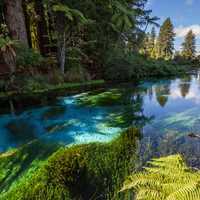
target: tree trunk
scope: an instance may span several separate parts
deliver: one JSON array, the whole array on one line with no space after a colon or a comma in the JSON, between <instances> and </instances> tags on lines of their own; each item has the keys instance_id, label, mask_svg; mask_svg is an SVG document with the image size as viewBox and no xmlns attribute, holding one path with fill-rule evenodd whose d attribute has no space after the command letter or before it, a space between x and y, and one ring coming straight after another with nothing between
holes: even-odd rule
<instances>
[{"instance_id":1,"label":"tree trunk","mask_svg":"<svg viewBox=\"0 0 200 200\"><path fill-rule=\"evenodd\" d=\"M39 15L39 18L37 26L38 38L40 51L43 56L47 55L49 53L49 49L48 44L49 46L49 41L47 29L46 15L45 17L43 2L40 0L35 0L35 10L38 17Z\"/></svg>"},{"instance_id":2,"label":"tree trunk","mask_svg":"<svg viewBox=\"0 0 200 200\"><path fill-rule=\"evenodd\" d=\"M62 36L57 40L59 40L58 43L58 58L60 69L62 74L64 75L65 71L66 54L66 36L65 31L62 35L61 33Z\"/></svg>"},{"instance_id":3,"label":"tree trunk","mask_svg":"<svg viewBox=\"0 0 200 200\"><path fill-rule=\"evenodd\" d=\"M0 22L1 24L5 24L5 19L4 15L3 8L4 7L0 6Z\"/></svg>"},{"instance_id":4,"label":"tree trunk","mask_svg":"<svg viewBox=\"0 0 200 200\"><path fill-rule=\"evenodd\" d=\"M30 25L31 21L30 23L30 17L28 12L29 12L27 8L27 2L25 1L23 1L22 5L24 13L25 21L26 29L27 33L27 37L28 43L30 48L32 48L32 43L31 34Z\"/></svg>"},{"instance_id":5,"label":"tree trunk","mask_svg":"<svg viewBox=\"0 0 200 200\"><path fill-rule=\"evenodd\" d=\"M12 116L15 116L15 109L14 104L12 99L10 99L9 102L10 108L10 112Z\"/></svg>"},{"instance_id":6,"label":"tree trunk","mask_svg":"<svg viewBox=\"0 0 200 200\"><path fill-rule=\"evenodd\" d=\"M11 74L14 74L16 70L16 53L14 49L11 45L7 45L9 46L6 46L4 51L2 51L2 55L5 63L10 67L10 70Z\"/></svg>"},{"instance_id":7,"label":"tree trunk","mask_svg":"<svg viewBox=\"0 0 200 200\"><path fill-rule=\"evenodd\" d=\"M5 10L5 17L7 25L11 35L12 39L18 40L27 45L28 46L27 32L26 30L25 19L22 6L22 0L4 0Z\"/></svg>"}]
</instances>

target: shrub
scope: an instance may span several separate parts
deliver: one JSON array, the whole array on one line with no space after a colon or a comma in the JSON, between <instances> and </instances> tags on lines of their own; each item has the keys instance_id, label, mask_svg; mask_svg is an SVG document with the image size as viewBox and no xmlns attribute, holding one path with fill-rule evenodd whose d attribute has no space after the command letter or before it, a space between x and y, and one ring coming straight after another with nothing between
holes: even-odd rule
<instances>
[{"instance_id":1,"label":"shrub","mask_svg":"<svg viewBox=\"0 0 200 200\"><path fill-rule=\"evenodd\" d=\"M87 71L87 70L80 66L76 67L72 67L66 72L65 79L68 82L82 82L91 80L90 74Z\"/></svg>"},{"instance_id":2,"label":"shrub","mask_svg":"<svg viewBox=\"0 0 200 200\"><path fill-rule=\"evenodd\" d=\"M64 77L62 73L61 74L60 70L56 69L51 69L50 73L49 71L48 80L50 81L47 81L51 84L55 84L55 85L59 84L64 83Z\"/></svg>"},{"instance_id":3,"label":"shrub","mask_svg":"<svg viewBox=\"0 0 200 200\"><path fill-rule=\"evenodd\" d=\"M188 68L184 66L180 65L177 64L176 61L168 61L160 59L159 60L155 60L136 53L127 53L117 49L116 50L112 50L108 56L107 54L107 57L105 67L105 77L107 80L124 81L137 80L148 77L158 77L176 75L185 72Z\"/></svg>"},{"instance_id":4,"label":"shrub","mask_svg":"<svg viewBox=\"0 0 200 200\"><path fill-rule=\"evenodd\" d=\"M29 67L33 66L37 66L41 65L41 64L44 60L44 59L41 55L40 53L33 49L29 48L25 45L21 44L17 44L16 46L17 62L17 66Z\"/></svg>"},{"instance_id":5,"label":"shrub","mask_svg":"<svg viewBox=\"0 0 200 200\"><path fill-rule=\"evenodd\" d=\"M47 79L46 77L38 74L38 75L33 76L35 77L29 77L28 79L24 79L24 81L20 82L24 84L19 87L21 87L23 91L29 92L36 91L41 89L48 88L48 84Z\"/></svg>"}]
</instances>

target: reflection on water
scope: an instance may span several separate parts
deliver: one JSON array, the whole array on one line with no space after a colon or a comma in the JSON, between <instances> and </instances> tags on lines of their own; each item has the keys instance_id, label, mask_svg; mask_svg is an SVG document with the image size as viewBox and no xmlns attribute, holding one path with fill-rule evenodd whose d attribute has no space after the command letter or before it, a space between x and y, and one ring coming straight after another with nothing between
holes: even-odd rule
<instances>
[{"instance_id":1,"label":"reflection on water","mask_svg":"<svg viewBox=\"0 0 200 200\"><path fill-rule=\"evenodd\" d=\"M189 133L193 132L200 135L200 80L199 76L190 76L170 81L163 81L152 83L151 82L145 83L142 86L147 88L147 94L144 98L143 108L146 116L154 115L154 120L150 123L143 127L143 131L144 137L141 143L141 150L142 159L147 160L154 156L159 156L163 155L176 153L180 153L184 154L188 162L193 166L200 167L200 141L188 137Z\"/></svg>"},{"instance_id":2,"label":"reflection on water","mask_svg":"<svg viewBox=\"0 0 200 200\"><path fill-rule=\"evenodd\" d=\"M191 81L191 77L189 76L190 77L186 77L182 79L181 79L179 87L180 87L180 91L183 98L186 98L190 90Z\"/></svg>"},{"instance_id":3,"label":"reflection on water","mask_svg":"<svg viewBox=\"0 0 200 200\"><path fill-rule=\"evenodd\" d=\"M179 152L184 154L191 165L196 166L200 166L200 140L192 139L187 136L190 132L200 133L200 78L199 74L173 80L151 81L142 83L139 87L120 87L116 89L103 90L69 97L58 97L55 104L27 110L18 115L13 115L5 114L0 116L0 128L1 132L0 139L0 151L2 152L14 147L18 147L36 140L46 143L55 143L61 145L68 145L92 142L107 142L114 138L118 137L122 130L130 126L136 126L142 129L143 133L143 137L140 147L141 160L148 160L153 156L157 156L175 153Z\"/></svg>"}]
</instances>

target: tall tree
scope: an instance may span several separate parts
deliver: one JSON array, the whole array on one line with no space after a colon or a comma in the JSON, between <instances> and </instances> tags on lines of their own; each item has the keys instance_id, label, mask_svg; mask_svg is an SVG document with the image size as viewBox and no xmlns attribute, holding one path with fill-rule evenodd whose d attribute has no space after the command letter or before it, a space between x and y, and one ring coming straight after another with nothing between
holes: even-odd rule
<instances>
[{"instance_id":1,"label":"tall tree","mask_svg":"<svg viewBox=\"0 0 200 200\"><path fill-rule=\"evenodd\" d=\"M156 37L156 32L155 27L153 27L150 34L149 46L150 52L150 57L155 58L155 51Z\"/></svg>"},{"instance_id":2,"label":"tall tree","mask_svg":"<svg viewBox=\"0 0 200 200\"><path fill-rule=\"evenodd\" d=\"M167 60L172 58L173 54L174 46L174 39L175 37L174 28L170 18L167 18L164 22L160 29L158 40L158 56L159 58L163 58Z\"/></svg>"},{"instance_id":3,"label":"tall tree","mask_svg":"<svg viewBox=\"0 0 200 200\"><path fill-rule=\"evenodd\" d=\"M78 29L84 24L88 22L88 21L83 14L83 13L76 9L71 8L64 4L59 4L61 3L52 6L55 13L56 27L56 32L58 44L57 43L58 51L58 60L61 72L63 75L65 72L65 67L68 57L66 57L67 53L67 48L68 48L72 38L73 38L73 32Z\"/></svg>"},{"instance_id":4,"label":"tall tree","mask_svg":"<svg viewBox=\"0 0 200 200\"><path fill-rule=\"evenodd\" d=\"M154 58L155 58L156 38L156 31L154 26L151 31L151 33L149 33L145 34L145 36L142 44L142 48L140 50L141 53L149 57Z\"/></svg>"},{"instance_id":5,"label":"tall tree","mask_svg":"<svg viewBox=\"0 0 200 200\"><path fill-rule=\"evenodd\" d=\"M183 49L182 50L182 56L187 59L193 59L195 57L196 49L196 40L195 35L192 30L190 30L185 37L185 40L182 45Z\"/></svg>"},{"instance_id":6,"label":"tall tree","mask_svg":"<svg viewBox=\"0 0 200 200\"><path fill-rule=\"evenodd\" d=\"M25 19L22 6L22 0L4 0L4 5L5 17L8 28L12 39L18 40L23 43L27 45L28 45L28 41L26 28Z\"/></svg>"},{"instance_id":7,"label":"tall tree","mask_svg":"<svg viewBox=\"0 0 200 200\"><path fill-rule=\"evenodd\" d=\"M150 48L150 34L148 33L146 34L145 35L143 41L141 45L141 48L139 52L144 55L147 56L149 56Z\"/></svg>"},{"instance_id":8,"label":"tall tree","mask_svg":"<svg viewBox=\"0 0 200 200\"><path fill-rule=\"evenodd\" d=\"M47 23L46 19L45 12L44 4L42 0L35 0L35 11L38 17L37 26L38 37L39 47L41 54L45 56L46 55L49 53L49 49L48 47L49 41L47 27Z\"/></svg>"}]
</instances>

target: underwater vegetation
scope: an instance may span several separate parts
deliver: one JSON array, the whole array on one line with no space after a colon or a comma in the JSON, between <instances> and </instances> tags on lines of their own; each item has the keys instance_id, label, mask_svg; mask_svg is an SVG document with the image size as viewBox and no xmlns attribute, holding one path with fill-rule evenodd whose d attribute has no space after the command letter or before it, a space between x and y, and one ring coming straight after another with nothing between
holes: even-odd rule
<instances>
[{"instance_id":1,"label":"underwater vegetation","mask_svg":"<svg viewBox=\"0 0 200 200\"><path fill-rule=\"evenodd\" d=\"M131 88L125 89L119 88L121 89L110 89L107 91L101 91L91 92L86 94L79 97L77 101L78 105L90 106L94 107L96 106L100 106L104 107L111 106L116 108L115 111L110 113L106 118L106 125L109 127L117 127L126 128L130 126L136 126L141 128L142 127L147 123L148 123L153 119L152 115L151 117L146 117L143 112L142 105L143 107L143 95L142 93L144 89L140 89L141 94L136 93L136 90Z\"/></svg>"},{"instance_id":2,"label":"underwater vegetation","mask_svg":"<svg viewBox=\"0 0 200 200\"><path fill-rule=\"evenodd\" d=\"M200 171L195 171L189 168L185 163L181 155L174 155L162 158L154 159L150 162L149 161L149 166L144 168L144 171L131 175L125 182L123 187L121 191L123 193L129 193L129 199L133 199L134 195L136 200L192 200L196 200L200 199Z\"/></svg>"},{"instance_id":3,"label":"underwater vegetation","mask_svg":"<svg viewBox=\"0 0 200 200\"><path fill-rule=\"evenodd\" d=\"M63 148L61 148L38 167L31 168L10 186L9 190L4 190L0 195L0 199L5 200L36 200L42 200L46 199L51 200L86 199L84 200L93 199L118 199L118 192L121 187L124 180L134 169L137 157L136 154L138 140L140 137L140 131L135 128L130 128L123 133L116 139L109 143L94 143ZM1 166L5 162L5 165L13 160L8 156L3 163L1 160ZM0 171L1 175L3 172L3 166ZM7 167L8 171L11 167Z\"/></svg>"},{"instance_id":4,"label":"underwater vegetation","mask_svg":"<svg viewBox=\"0 0 200 200\"><path fill-rule=\"evenodd\" d=\"M27 170L31 168L33 171L37 169L43 162L43 161L60 147L56 144L51 143L51 144L36 140L35 140L17 149L11 149L8 151L4 153L0 154L0 194L7 190L12 184L14 182L20 178Z\"/></svg>"},{"instance_id":5,"label":"underwater vegetation","mask_svg":"<svg viewBox=\"0 0 200 200\"><path fill-rule=\"evenodd\" d=\"M95 106L101 106L118 105L124 103L124 97L123 92L125 91L118 89L111 89L107 91L97 92L91 92L86 95L81 96L78 100L78 104L82 105Z\"/></svg>"}]
</instances>

